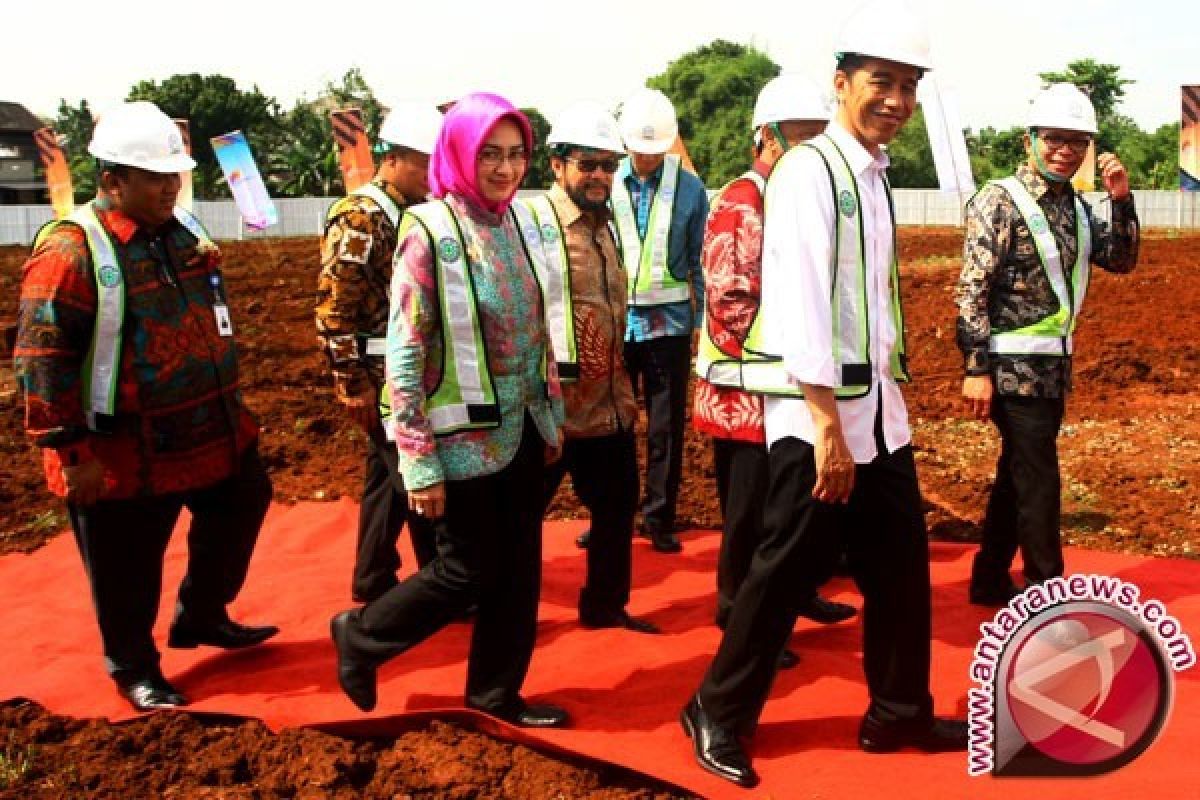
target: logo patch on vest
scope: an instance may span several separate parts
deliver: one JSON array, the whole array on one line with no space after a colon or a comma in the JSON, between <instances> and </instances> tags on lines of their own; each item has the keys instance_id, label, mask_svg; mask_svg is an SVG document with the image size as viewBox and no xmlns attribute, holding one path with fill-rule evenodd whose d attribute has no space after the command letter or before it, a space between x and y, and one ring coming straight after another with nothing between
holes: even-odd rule
<instances>
[{"instance_id":1,"label":"logo patch on vest","mask_svg":"<svg viewBox=\"0 0 1200 800\"><path fill-rule=\"evenodd\" d=\"M98 273L98 280L101 285L107 288L113 288L120 284L120 271L116 266L110 265L106 265L101 267Z\"/></svg>"},{"instance_id":2,"label":"logo patch on vest","mask_svg":"<svg viewBox=\"0 0 1200 800\"><path fill-rule=\"evenodd\" d=\"M1030 220L1029 225L1031 232L1036 235L1039 235L1046 232L1048 228L1047 220L1043 214L1037 214Z\"/></svg>"},{"instance_id":3,"label":"logo patch on vest","mask_svg":"<svg viewBox=\"0 0 1200 800\"><path fill-rule=\"evenodd\" d=\"M558 238L558 233L556 229L553 225L547 223L541 226L542 237L546 243L553 244Z\"/></svg>"},{"instance_id":4,"label":"logo patch on vest","mask_svg":"<svg viewBox=\"0 0 1200 800\"><path fill-rule=\"evenodd\" d=\"M438 255L441 260L447 263L451 263L458 260L461 255L461 249L459 244L452 237L446 236L441 239L438 243Z\"/></svg>"},{"instance_id":5,"label":"logo patch on vest","mask_svg":"<svg viewBox=\"0 0 1200 800\"><path fill-rule=\"evenodd\" d=\"M848 218L853 217L856 210L856 202L852 194L849 190L844 190L840 193L839 200L839 208L842 214Z\"/></svg>"}]
</instances>

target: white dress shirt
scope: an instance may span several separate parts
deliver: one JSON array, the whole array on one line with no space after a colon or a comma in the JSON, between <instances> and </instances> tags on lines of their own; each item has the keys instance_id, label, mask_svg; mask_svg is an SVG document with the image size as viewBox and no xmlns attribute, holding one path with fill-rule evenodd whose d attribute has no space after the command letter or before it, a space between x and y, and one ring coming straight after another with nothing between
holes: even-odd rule
<instances>
[{"instance_id":1,"label":"white dress shirt","mask_svg":"<svg viewBox=\"0 0 1200 800\"><path fill-rule=\"evenodd\" d=\"M795 382L838 388L841 378L834 359L831 295L831 264L835 235L835 207L830 177L818 152L805 148L779 162L766 189L762 275L763 336L766 351L782 355L785 370ZM825 131L843 152L858 183L864 229L872 381L869 393L861 398L838 400L837 408L846 442L857 464L869 463L878 455L874 431L876 411L882 398L884 440L890 453L912 441L903 397L891 373L891 353L898 340L891 318L890 272L894 239L883 176L889 162L885 153L875 156L834 120ZM813 419L804 399L768 397L765 402L765 423L768 446L788 436L815 443Z\"/></svg>"}]
</instances>

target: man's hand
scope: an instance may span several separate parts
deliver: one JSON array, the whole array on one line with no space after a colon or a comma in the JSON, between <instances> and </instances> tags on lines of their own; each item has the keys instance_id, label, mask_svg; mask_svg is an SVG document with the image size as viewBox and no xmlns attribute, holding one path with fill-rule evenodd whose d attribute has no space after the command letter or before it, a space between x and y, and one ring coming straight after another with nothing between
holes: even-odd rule
<instances>
[{"instance_id":1,"label":"man's hand","mask_svg":"<svg viewBox=\"0 0 1200 800\"><path fill-rule=\"evenodd\" d=\"M93 505L101 498L105 491L103 463L94 458L84 463L76 466L62 466L61 471L67 491L66 501L74 505L84 507Z\"/></svg>"},{"instance_id":2,"label":"man's hand","mask_svg":"<svg viewBox=\"0 0 1200 800\"><path fill-rule=\"evenodd\" d=\"M564 441L564 435L563 431L560 427L557 431L557 445L545 444L545 455L544 460L546 465L550 465L556 463L562 456Z\"/></svg>"},{"instance_id":3,"label":"man's hand","mask_svg":"<svg viewBox=\"0 0 1200 800\"><path fill-rule=\"evenodd\" d=\"M378 401L376 391L371 387L357 395L339 395L339 401L347 411L349 417L364 430L369 432L379 425Z\"/></svg>"},{"instance_id":4,"label":"man's hand","mask_svg":"<svg viewBox=\"0 0 1200 800\"><path fill-rule=\"evenodd\" d=\"M825 503L848 503L852 492L855 480L855 462L845 440L839 424L818 424L815 431L814 454L817 471L817 479L812 493L814 498Z\"/></svg>"},{"instance_id":5,"label":"man's hand","mask_svg":"<svg viewBox=\"0 0 1200 800\"><path fill-rule=\"evenodd\" d=\"M980 420L988 420L994 389L991 375L969 375L964 378L962 392L967 413Z\"/></svg>"},{"instance_id":6,"label":"man's hand","mask_svg":"<svg viewBox=\"0 0 1200 800\"><path fill-rule=\"evenodd\" d=\"M411 510L428 520L434 520L442 517L445 512L446 500L445 483L440 483L421 489L408 491L408 503Z\"/></svg>"},{"instance_id":7,"label":"man's hand","mask_svg":"<svg viewBox=\"0 0 1200 800\"><path fill-rule=\"evenodd\" d=\"M1107 192L1113 200L1122 200L1129 196L1130 188L1128 174L1124 166L1115 154L1108 153L1098 155L1097 166L1100 171L1103 183Z\"/></svg>"}]
</instances>

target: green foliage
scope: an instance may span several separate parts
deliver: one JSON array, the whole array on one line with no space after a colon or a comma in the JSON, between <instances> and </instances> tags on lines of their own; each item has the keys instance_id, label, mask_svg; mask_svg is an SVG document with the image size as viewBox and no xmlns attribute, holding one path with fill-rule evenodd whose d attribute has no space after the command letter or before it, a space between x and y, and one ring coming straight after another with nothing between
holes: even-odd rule
<instances>
[{"instance_id":1,"label":"green foliage","mask_svg":"<svg viewBox=\"0 0 1200 800\"><path fill-rule=\"evenodd\" d=\"M526 189L542 189L549 188L555 179L549 163L549 153L545 143L550 131L550 124L543 114L536 108L525 108L521 110L527 117L533 130L534 149L522 187Z\"/></svg>"},{"instance_id":2,"label":"green foliage","mask_svg":"<svg viewBox=\"0 0 1200 800\"><path fill-rule=\"evenodd\" d=\"M90 200L95 194L96 188L95 159L86 152L94 126L94 119L86 98L80 101L77 107L70 106L65 99L60 99L57 117L52 124L60 138L61 145L70 170L76 204Z\"/></svg>"},{"instance_id":3,"label":"green foliage","mask_svg":"<svg viewBox=\"0 0 1200 800\"><path fill-rule=\"evenodd\" d=\"M130 89L127 100L151 100L169 117L189 119L193 153L197 166L193 173L194 191L197 198L228 197L230 192L225 184L210 144L211 137L237 130L245 133L256 156L261 158L278 115L278 106L275 100L264 95L255 87L249 91L240 91L232 79L221 75L175 75L159 83L143 80Z\"/></svg>"},{"instance_id":4,"label":"green foliage","mask_svg":"<svg viewBox=\"0 0 1200 800\"><path fill-rule=\"evenodd\" d=\"M1025 129L1019 126L1000 131L990 127L983 129L976 134L967 133L967 144L972 166L972 171L978 186L992 179L999 179L1011 174L1027 159L1023 143Z\"/></svg>"},{"instance_id":5,"label":"green foliage","mask_svg":"<svg viewBox=\"0 0 1200 800\"><path fill-rule=\"evenodd\" d=\"M754 102L761 88L781 70L768 56L753 47L717 40L684 55L669 64L665 72L648 80L647 85L661 90L672 100L679 118L680 132L700 177L710 187L721 186L745 170L753 160L751 120Z\"/></svg>"},{"instance_id":6,"label":"green foliage","mask_svg":"<svg viewBox=\"0 0 1200 800\"><path fill-rule=\"evenodd\" d=\"M887 151L890 162L888 178L894 188L938 188L938 180L922 108L918 108L907 123L888 146Z\"/></svg>"}]
</instances>

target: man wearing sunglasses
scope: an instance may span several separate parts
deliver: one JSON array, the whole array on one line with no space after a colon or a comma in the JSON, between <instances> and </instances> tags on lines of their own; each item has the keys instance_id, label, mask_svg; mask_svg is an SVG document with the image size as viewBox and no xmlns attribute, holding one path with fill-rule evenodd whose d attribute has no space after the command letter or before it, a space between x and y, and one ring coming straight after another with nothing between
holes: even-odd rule
<instances>
[{"instance_id":1,"label":"man wearing sunglasses","mask_svg":"<svg viewBox=\"0 0 1200 800\"><path fill-rule=\"evenodd\" d=\"M565 405L563 456L545 472L545 501L548 506L566 473L570 473L574 490L591 515L591 530L587 544L587 579L579 598L579 622L590 629L618 627L641 633L658 633L654 624L632 617L625 609L631 589L631 551L639 483L634 432L637 408L623 358L626 309L626 274L620 259L608 204L623 145L613 116L598 103L580 102L565 110L556 120L548 138L555 183L546 194L527 201L541 229L546 248L547 326L553 340Z\"/></svg>"},{"instance_id":2,"label":"man wearing sunglasses","mask_svg":"<svg viewBox=\"0 0 1200 800\"><path fill-rule=\"evenodd\" d=\"M1025 143L1028 159L1011 177L987 184L967 206L963 267L957 291L957 341L966 358L963 391L967 411L978 419L992 419L1001 435L1001 452L983 526L983 541L974 563L969 593L971 603L1001 607L1020 591L1008 573L1018 548L1022 553L1024 579L1033 585L1064 573L1060 537L1060 483L1056 440L1071 384L1072 334L1087 290L1091 262L1111 272L1126 273L1135 267L1139 243L1138 222L1126 170L1115 154L1103 153L1096 159L1111 207L1111 225L1098 218L1069 182L1083 163L1097 130L1096 115L1088 97L1072 84L1055 84L1043 90L1033 101Z\"/></svg>"}]
</instances>

